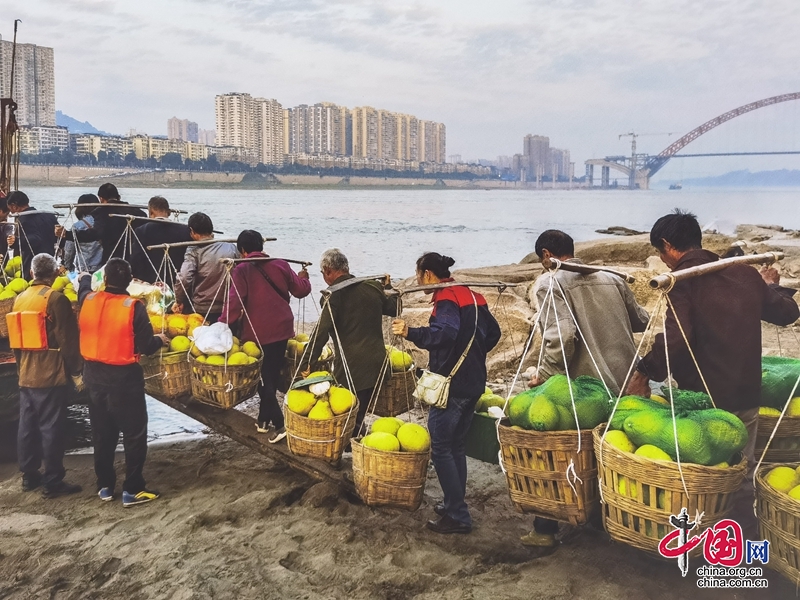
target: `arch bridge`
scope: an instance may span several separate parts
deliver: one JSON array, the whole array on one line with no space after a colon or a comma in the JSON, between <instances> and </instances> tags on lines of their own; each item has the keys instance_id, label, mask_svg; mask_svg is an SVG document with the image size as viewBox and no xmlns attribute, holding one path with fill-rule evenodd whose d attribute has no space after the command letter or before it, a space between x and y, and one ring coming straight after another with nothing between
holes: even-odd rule
<instances>
[{"instance_id":1,"label":"arch bridge","mask_svg":"<svg viewBox=\"0 0 800 600\"><path fill-rule=\"evenodd\" d=\"M635 150L635 137L631 156L610 156L600 159L590 159L585 162L587 179L591 187L594 177L594 166L601 166L601 182L602 187L608 187L611 169L619 171L627 176L630 189L648 189L650 178L666 165L668 161L687 145L699 137L724 123L742 115L767 106L800 99L800 92L796 92L767 98L741 106L720 115L706 122L687 133L656 155L637 154Z\"/></svg>"}]
</instances>

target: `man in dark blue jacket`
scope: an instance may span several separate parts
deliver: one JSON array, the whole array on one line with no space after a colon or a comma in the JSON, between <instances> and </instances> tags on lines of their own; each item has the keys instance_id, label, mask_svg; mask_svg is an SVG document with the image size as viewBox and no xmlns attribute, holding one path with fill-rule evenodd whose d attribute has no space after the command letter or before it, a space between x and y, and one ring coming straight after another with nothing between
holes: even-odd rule
<instances>
[{"instance_id":1,"label":"man in dark blue jacket","mask_svg":"<svg viewBox=\"0 0 800 600\"><path fill-rule=\"evenodd\" d=\"M8 195L7 202L8 207L12 213L19 213L18 222L18 235L11 235L7 237L8 247L18 251L22 259L22 267L21 272L26 279L30 276L32 259L36 255L42 253L54 255L56 239L55 228L58 224L56 216L50 213L36 213L28 215L24 213L37 210L30 206L28 196L19 190Z\"/></svg>"},{"instance_id":2,"label":"man in dark blue jacket","mask_svg":"<svg viewBox=\"0 0 800 600\"><path fill-rule=\"evenodd\" d=\"M432 458L445 498L433 509L440 518L428 522L426 527L438 533L469 533L472 528L472 521L465 499L467 477L465 439L470 427L478 399L484 392L487 378L486 357L502 337L500 327L490 312L483 296L462 285L435 290L433 297L434 308L427 327L410 328L400 319L393 321L392 332L406 338L418 347L429 351L429 370L446 377L451 375L465 351L467 355L452 377L447 405L444 409L432 407L429 415L428 426L431 437ZM449 267L455 263L452 258L429 252L417 261L417 279L420 284L434 284L451 282Z\"/></svg>"}]
</instances>

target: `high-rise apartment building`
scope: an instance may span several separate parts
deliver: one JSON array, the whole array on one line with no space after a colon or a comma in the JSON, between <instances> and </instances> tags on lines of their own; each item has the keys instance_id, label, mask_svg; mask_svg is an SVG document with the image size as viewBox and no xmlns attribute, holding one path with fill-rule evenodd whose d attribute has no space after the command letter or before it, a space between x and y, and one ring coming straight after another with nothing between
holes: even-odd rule
<instances>
[{"instance_id":1,"label":"high-rise apartment building","mask_svg":"<svg viewBox=\"0 0 800 600\"><path fill-rule=\"evenodd\" d=\"M285 148L287 154L301 154L343 156L349 155L351 147L352 127L350 111L346 108L332 103L322 102L312 106L302 105L285 110L285 117L284 134L286 135Z\"/></svg>"},{"instance_id":2,"label":"high-rise apartment building","mask_svg":"<svg viewBox=\"0 0 800 600\"><path fill-rule=\"evenodd\" d=\"M568 178L570 173L570 154L569 150L551 148L551 176L554 171L557 178L562 179Z\"/></svg>"},{"instance_id":3,"label":"high-rise apartment building","mask_svg":"<svg viewBox=\"0 0 800 600\"><path fill-rule=\"evenodd\" d=\"M56 127L54 63L54 54L52 48L27 44L17 44L14 71L13 97L18 106L16 114L17 122L20 126L38 127L43 126ZM9 97L11 90L11 79L13 42L0 40L0 97Z\"/></svg>"},{"instance_id":4,"label":"high-rise apartment building","mask_svg":"<svg viewBox=\"0 0 800 600\"><path fill-rule=\"evenodd\" d=\"M523 167L527 172L527 178L529 181L534 180L538 176L550 176L550 168L551 162L549 137L544 136L527 134L523 140Z\"/></svg>"},{"instance_id":5,"label":"high-rise apartment building","mask_svg":"<svg viewBox=\"0 0 800 600\"><path fill-rule=\"evenodd\" d=\"M229 93L216 96L215 103L216 133L216 145L236 147L251 149L255 149L253 97L246 93Z\"/></svg>"},{"instance_id":6,"label":"high-rise apartment building","mask_svg":"<svg viewBox=\"0 0 800 600\"><path fill-rule=\"evenodd\" d=\"M284 110L279 102L273 99L256 98L253 102L254 110L255 149L260 162L264 164L278 165L283 163L284 158L283 119Z\"/></svg>"},{"instance_id":7,"label":"high-rise apartment building","mask_svg":"<svg viewBox=\"0 0 800 600\"><path fill-rule=\"evenodd\" d=\"M371 107L357 107L352 110L352 156L362 158L375 159L379 159L379 111Z\"/></svg>"},{"instance_id":8,"label":"high-rise apartment building","mask_svg":"<svg viewBox=\"0 0 800 600\"><path fill-rule=\"evenodd\" d=\"M446 163L446 132L444 124L430 121L421 121L419 123L418 143L419 145L419 162Z\"/></svg>"},{"instance_id":9,"label":"high-rise apartment building","mask_svg":"<svg viewBox=\"0 0 800 600\"><path fill-rule=\"evenodd\" d=\"M214 146L216 143L216 134L215 130L198 129L198 143L209 146Z\"/></svg>"},{"instance_id":10,"label":"high-rise apartment building","mask_svg":"<svg viewBox=\"0 0 800 600\"><path fill-rule=\"evenodd\" d=\"M198 135L199 131L198 124L187 119L181 119L174 117L168 120L167 132L168 130L167 138L173 140L188 141L198 143L199 139Z\"/></svg>"}]
</instances>

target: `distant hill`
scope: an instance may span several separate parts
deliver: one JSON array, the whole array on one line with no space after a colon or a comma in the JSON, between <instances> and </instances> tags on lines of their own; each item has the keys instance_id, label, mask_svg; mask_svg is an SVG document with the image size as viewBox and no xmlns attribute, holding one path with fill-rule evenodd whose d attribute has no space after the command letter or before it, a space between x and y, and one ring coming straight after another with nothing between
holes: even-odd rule
<instances>
[{"instance_id":1,"label":"distant hill","mask_svg":"<svg viewBox=\"0 0 800 600\"><path fill-rule=\"evenodd\" d=\"M67 127L71 133L87 133L103 135L111 135L103 131L99 130L93 126L87 121L81 122L65 114L60 111L56 111L56 123L58 126Z\"/></svg>"},{"instance_id":2,"label":"distant hill","mask_svg":"<svg viewBox=\"0 0 800 600\"><path fill-rule=\"evenodd\" d=\"M780 170L752 172L748 170L733 171L722 175L691 179L684 179L682 182L684 186L703 187L778 187L782 186L791 187L800 187L800 170L791 170L784 169ZM659 181L657 187L665 187L677 181Z\"/></svg>"}]
</instances>

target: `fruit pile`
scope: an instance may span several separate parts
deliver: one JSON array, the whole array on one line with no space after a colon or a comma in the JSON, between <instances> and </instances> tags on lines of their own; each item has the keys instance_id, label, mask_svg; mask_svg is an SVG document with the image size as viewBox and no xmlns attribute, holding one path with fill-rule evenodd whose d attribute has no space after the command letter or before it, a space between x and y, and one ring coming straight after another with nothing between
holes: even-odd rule
<instances>
[{"instance_id":1,"label":"fruit pile","mask_svg":"<svg viewBox=\"0 0 800 600\"><path fill-rule=\"evenodd\" d=\"M330 381L325 380L315 383L303 388L290 389L286 395L286 403L289 410L297 414L313 420L328 420L345 413L351 409L355 402L355 396L346 388L336 385L331 385ZM318 371L310 374L307 379L311 379L331 376L327 371Z\"/></svg>"},{"instance_id":2,"label":"fruit pile","mask_svg":"<svg viewBox=\"0 0 800 600\"><path fill-rule=\"evenodd\" d=\"M601 381L589 376L579 376L570 383L565 375L556 375L549 378L544 384L521 393L511 399L507 411L513 428L541 431L591 429L608 419L612 406L609 395Z\"/></svg>"},{"instance_id":3,"label":"fruit pile","mask_svg":"<svg viewBox=\"0 0 800 600\"><path fill-rule=\"evenodd\" d=\"M204 354L194 345L188 337L184 336L177 336L170 341L170 351L189 351L196 361L202 363L219 366L231 366L252 364L256 363L261 355L261 349L256 343L249 341L242 344L236 336L233 336L233 346L227 353L221 354Z\"/></svg>"},{"instance_id":4,"label":"fruit pile","mask_svg":"<svg viewBox=\"0 0 800 600\"><path fill-rule=\"evenodd\" d=\"M791 498L800 502L800 467L794 468L786 466L779 466L771 469L765 477L766 483L779 492L787 495Z\"/></svg>"},{"instance_id":5,"label":"fruit pile","mask_svg":"<svg viewBox=\"0 0 800 600\"><path fill-rule=\"evenodd\" d=\"M302 358L309 343L309 334L301 333L288 340L286 352L285 354L286 358L292 361L298 361ZM333 357L333 352L330 346L326 344L322 349L319 359L319 362L325 362Z\"/></svg>"},{"instance_id":6,"label":"fruit pile","mask_svg":"<svg viewBox=\"0 0 800 600\"><path fill-rule=\"evenodd\" d=\"M408 353L389 345L385 346L385 347L388 354L392 372L394 373L401 372L408 372L413 366L413 357Z\"/></svg>"},{"instance_id":7,"label":"fruit pile","mask_svg":"<svg viewBox=\"0 0 800 600\"><path fill-rule=\"evenodd\" d=\"M10 258L5 267L5 273L8 280L5 286L0 283L0 300L14 299L20 293L24 291L29 287L29 283L23 278L20 270L22 265L20 256ZM76 295L73 301L78 301ZM54 289L58 289L53 285Z\"/></svg>"},{"instance_id":8,"label":"fruit pile","mask_svg":"<svg viewBox=\"0 0 800 600\"><path fill-rule=\"evenodd\" d=\"M360 441L363 445L377 450L389 452L424 452L428 450L431 442L429 433L424 427L413 423L407 423L396 417L382 417L373 422L369 434Z\"/></svg>"},{"instance_id":9,"label":"fruit pile","mask_svg":"<svg viewBox=\"0 0 800 600\"><path fill-rule=\"evenodd\" d=\"M675 425L668 401L663 397L644 398L636 396L625 396L620 399L610 423L610 430L606 435L606 441L621 450L654 460L675 461L677 456L675 439L677 439L681 462L726 468L733 462L737 462L737 454L747 445L748 437L746 427L738 417L724 410L713 408L707 395L695 392L672 390L675 416Z\"/></svg>"},{"instance_id":10,"label":"fruit pile","mask_svg":"<svg viewBox=\"0 0 800 600\"><path fill-rule=\"evenodd\" d=\"M78 295L74 288L72 281L65 274L56 278L52 286L52 289L63 292L66 297L73 303L78 302ZM2 292L0 292L0 297L2 297Z\"/></svg>"},{"instance_id":11,"label":"fruit pile","mask_svg":"<svg viewBox=\"0 0 800 600\"><path fill-rule=\"evenodd\" d=\"M784 407L800 374L800 360L786 357L763 356L762 363L761 406L774 410L761 413L768 415L777 416ZM800 416L800 400L793 397L792 401L796 400L794 407L790 406L786 414L790 416ZM794 408L794 415L788 411Z\"/></svg>"}]
</instances>

